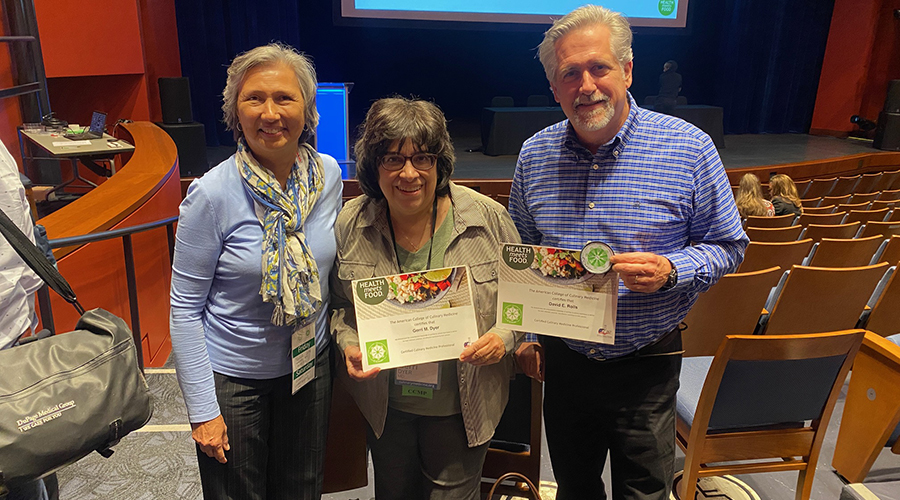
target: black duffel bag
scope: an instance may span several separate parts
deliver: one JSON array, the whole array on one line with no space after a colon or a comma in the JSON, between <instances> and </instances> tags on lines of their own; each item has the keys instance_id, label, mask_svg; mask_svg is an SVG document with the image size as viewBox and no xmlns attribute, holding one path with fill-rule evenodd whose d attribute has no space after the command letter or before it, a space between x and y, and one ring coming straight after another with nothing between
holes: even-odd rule
<instances>
[{"instance_id":1,"label":"black duffel bag","mask_svg":"<svg viewBox=\"0 0 900 500\"><path fill-rule=\"evenodd\" d=\"M0 210L0 230L16 251L45 282L83 313L74 331L56 335L0 351L0 452L0 497L7 488L43 477L96 451L107 457L113 452L109 449L124 436L146 424L150 418L152 409L149 388L139 366L131 331L122 319L102 309L83 312L69 286L56 270L17 227Z\"/></svg>"}]
</instances>

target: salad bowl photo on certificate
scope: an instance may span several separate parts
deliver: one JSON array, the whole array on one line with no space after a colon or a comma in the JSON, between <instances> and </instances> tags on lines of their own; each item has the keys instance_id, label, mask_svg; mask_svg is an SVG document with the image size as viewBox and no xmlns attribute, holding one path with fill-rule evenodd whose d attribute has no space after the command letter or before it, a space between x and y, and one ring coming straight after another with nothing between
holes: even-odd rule
<instances>
[{"instance_id":1,"label":"salad bowl photo on certificate","mask_svg":"<svg viewBox=\"0 0 900 500\"><path fill-rule=\"evenodd\" d=\"M537 276L552 284L570 285L583 282L593 277L581 263L581 252L576 250L568 250L545 247L535 247L534 255L530 268Z\"/></svg>"},{"instance_id":2,"label":"salad bowl photo on certificate","mask_svg":"<svg viewBox=\"0 0 900 500\"><path fill-rule=\"evenodd\" d=\"M446 268L414 273L403 274L387 277L388 291L387 298L388 302L400 308L412 310L425 308L440 302L454 286L460 273L454 268Z\"/></svg>"}]
</instances>

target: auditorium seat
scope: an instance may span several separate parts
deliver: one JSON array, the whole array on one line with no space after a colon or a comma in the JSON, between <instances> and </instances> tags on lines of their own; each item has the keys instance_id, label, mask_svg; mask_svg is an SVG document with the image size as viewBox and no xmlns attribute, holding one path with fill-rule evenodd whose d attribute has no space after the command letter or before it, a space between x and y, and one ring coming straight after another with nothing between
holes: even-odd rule
<instances>
[{"instance_id":1,"label":"auditorium seat","mask_svg":"<svg viewBox=\"0 0 900 500\"><path fill-rule=\"evenodd\" d=\"M813 198L801 198L801 207L805 208L810 207L818 207L822 201L822 197L817 197Z\"/></svg>"},{"instance_id":2,"label":"auditorium seat","mask_svg":"<svg viewBox=\"0 0 900 500\"><path fill-rule=\"evenodd\" d=\"M879 234L868 238L852 239L838 239L824 238L813 247L811 259L805 265L816 267L838 267L842 268L867 266L885 238Z\"/></svg>"},{"instance_id":3,"label":"auditorium seat","mask_svg":"<svg viewBox=\"0 0 900 500\"><path fill-rule=\"evenodd\" d=\"M870 202L862 202L858 203L846 203L838 205L835 211L840 212L848 212L852 210L867 210L871 204Z\"/></svg>"},{"instance_id":4,"label":"auditorium seat","mask_svg":"<svg viewBox=\"0 0 900 500\"><path fill-rule=\"evenodd\" d=\"M492 98L491 107L514 107L515 105L513 98L509 96L496 96Z\"/></svg>"},{"instance_id":5,"label":"auditorium seat","mask_svg":"<svg viewBox=\"0 0 900 500\"><path fill-rule=\"evenodd\" d=\"M900 346L872 332L867 332L854 362L845 401L831 467L848 482L855 483L863 481L879 455L886 446L892 446L892 453L900 454L900 441L897 437L900 420Z\"/></svg>"},{"instance_id":6,"label":"auditorium seat","mask_svg":"<svg viewBox=\"0 0 900 500\"><path fill-rule=\"evenodd\" d=\"M687 328L683 337L684 356L713 356L726 335L748 335L753 334L770 291L777 283L781 275L781 268L776 266L768 269L746 273L727 274L707 291L701 294L683 321Z\"/></svg>"},{"instance_id":7,"label":"auditorium seat","mask_svg":"<svg viewBox=\"0 0 900 500\"><path fill-rule=\"evenodd\" d=\"M839 205L848 203L851 197L850 193L837 196L824 196L821 201L820 205Z\"/></svg>"},{"instance_id":8,"label":"auditorium seat","mask_svg":"<svg viewBox=\"0 0 900 500\"><path fill-rule=\"evenodd\" d=\"M765 242L750 242L745 251L743 263L738 267L738 272L744 273L766 269L777 266L784 270L791 269L792 265L799 264L808 256L814 243L811 238L798 241L769 243Z\"/></svg>"},{"instance_id":9,"label":"auditorium seat","mask_svg":"<svg viewBox=\"0 0 900 500\"><path fill-rule=\"evenodd\" d=\"M805 192L800 193L801 198L813 198L827 196L837 181L837 177L824 179L813 179Z\"/></svg>"},{"instance_id":10,"label":"auditorium seat","mask_svg":"<svg viewBox=\"0 0 900 500\"><path fill-rule=\"evenodd\" d=\"M865 224L859 236L863 238L875 235L881 235L886 239L894 235L900 234L900 221L887 221L883 222L877 221L873 221Z\"/></svg>"},{"instance_id":11,"label":"auditorium seat","mask_svg":"<svg viewBox=\"0 0 900 500\"><path fill-rule=\"evenodd\" d=\"M898 200L876 200L871 203L869 210L875 210L883 208L894 208L898 204Z\"/></svg>"},{"instance_id":12,"label":"auditorium seat","mask_svg":"<svg viewBox=\"0 0 900 500\"><path fill-rule=\"evenodd\" d=\"M900 170L893 171L884 171L875 187L872 191L884 191L889 190L900 189L900 186L895 187L894 185L900 178Z\"/></svg>"},{"instance_id":13,"label":"auditorium seat","mask_svg":"<svg viewBox=\"0 0 900 500\"><path fill-rule=\"evenodd\" d=\"M811 224L807 226L806 230L801 236L801 238L809 238L816 242L820 241L824 238L843 239L849 239L854 237L858 232L861 223L857 221L852 223L835 225L823 225Z\"/></svg>"},{"instance_id":14,"label":"auditorium seat","mask_svg":"<svg viewBox=\"0 0 900 500\"><path fill-rule=\"evenodd\" d=\"M748 222L748 227L745 229L746 233L751 241L768 242L787 242L797 240L804 228L801 226L794 226L774 228L769 228L751 227Z\"/></svg>"},{"instance_id":15,"label":"auditorium seat","mask_svg":"<svg viewBox=\"0 0 900 500\"><path fill-rule=\"evenodd\" d=\"M844 219L844 223L859 221L863 223L871 221L883 221L888 215L891 209L887 208L883 208L878 210L852 210L848 213L846 218Z\"/></svg>"},{"instance_id":16,"label":"auditorium seat","mask_svg":"<svg viewBox=\"0 0 900 500\"><path fill-rule=\"evenodd\" d=\"M832 196L852 195L855 191L856 187L861 179L861 175L854 176L846 177L840 176L828 194L828 196Z\"/></svg>"},{"instance_id":17,"label":"auditorium seat","mask_svg":"<svg viewBox=\"0 0 900 500\"><path fill-rule=\"evenodd\" d=\"M676 396L676 442L685 453L684 472L676 488L677 498L694 500L699 478L729 474L798 471L795 499L809 500L820 452L834 407L864 335L862 329L809 335L767 336L727 336L714 356L684 358L680 377L681 385Z\"/></svg>"},{"instance_id":18,"label":"auditorium seat","mask_svg":"<svg viewBox=\"0 0 900 500\"><path fill-rule=\"evenodd\" d=\"M787 215L771 217L753 216L748 216L746 220L746 227L765 228L782 228L791 226L796 217L792 214L787 214Z\"/></svg>"},{"instance_id":19,"label":"auditorium seat","mask_svg":"<svg viewBox=\"0 0 900 500\"><path fill-rule=\"evenodd\" d=\"M895 234L891 236L886 240L886 244L876 254L870 262L870 265L878 262L887 262L891 265L897 265L900 261L900 235Z\"/></svg>"},{"instance_id":20,"label":"auditorium seat","mask_svg":"<svg viewBox=\"0 0 900 500\"><path fill-rule=\"evenodd\" d=\"M836 205L827 205L829 206L811 207L803 207L803 213L812 214L828 214L833 213L836 209Z\"/></svg>"},{"instance_id":21,"label":"auditorium seat","mask_svg":"<svg viewBox=\"0 0 900 500\"><path fill-rule=\"evenodd\" d=\"M841 224L847 212L836 212L838 213L826 214L810 214L804 213L799 216L797 221L797 225L806 226L810 224L829 225Z\"/></svg>"},{"instance_id":22,"label":"auditorium seat","mask_svg":"<svg viewBox=\"0 0 900 500\"><path fill-rule=\"evenodd\" d=\"M882 190L878 199L884 201L895 201L900 200L900 189L894 190Z\"/></svg>"},{"instance_id":23,"label":"auditorium seat","mask_svg":"<svg viewBox=\"0 0 900 500\"><path fill-rule=\"evenodd\" d=\"M870 203L876 200L880 196L880 192L869 192L865 193L854 193L849 202L850 204L865 203Z\"/></svg>"},{"instance_id":24,"label":"auditorium seat","mask_svg":"<svg viewBox=\"0 0 900 500\"><path fill-rule=\"evenodd\" d=\"M875 188L879 181L881 177L881 172L877 172L871 173L862 174L861 178L855 189L857 193L870 193L877 192Z\"/></svg>"},{"instance_id":25,"label":"auditorium seat","mask_svg":"<svg viewBox=\"0 0 900 500\"><path fill-rule=\"evenodd\" d=\"M545 95L529 95L527 99L526 106L531 107L546 107L550 105L549 97Z\"/></svg>"},{"instance_id":26,"label":"auditorium seat","mask_svg":"<svg viewBox=\"0 0 900 500\"><path fill-rule=\"evenodd\" d=\"M900 334L900 278L896 269L896 262L894 262L890 271L885 274L886 278L883 288L879 293L873 294L875 301L869 304L871 309L863 313L860 318L859 328L864 328L885 337L893 335Z\"/></svg>"},{"instance_id":27,"label":"auditorium seat","mask_svg":"<svg viewBox=\"0 0 900 500\"><path fill-rule=\"evenodd\" d=\"M869 298L888 267L887 262L874 265L848 268L826 268L803 266L793 266L770 311L768 318L762 318L760 331L768 335L779 335L812 333L854 328Z\"/></svg>"},{"instance_id":28,"label":"auditorium seat","mask_svg":"<svg viewBox=\"0 0 900 500\"><path fill-rule=\"evenodd\" d=\"M797 189L798 195L803 199L803 194L808 187L812 181L811 179L807 179L803 180L794 180L795 185Z\"/></svg>"}]
</instances>

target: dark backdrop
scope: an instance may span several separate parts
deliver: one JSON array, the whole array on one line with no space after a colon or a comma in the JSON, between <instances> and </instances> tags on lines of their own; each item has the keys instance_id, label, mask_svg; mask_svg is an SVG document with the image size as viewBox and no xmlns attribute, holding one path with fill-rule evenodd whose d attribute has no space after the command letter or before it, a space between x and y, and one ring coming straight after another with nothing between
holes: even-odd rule
<instances>
[{"instance_id":1,"label":"dark backdrop","mask_svg":"<svg viewBox=\"0 0 900 500\"><path fill-rule=\"evenodd\" d=\"M454 125L478 123L481 109L496 95L510 95L522 106L529 94L551 94L535 51L547 26L466 25L463 29L440 23L365 22L350 26L335 22L335 6L330 1L264 0L175 0L183 75L190 78L195 119L205 124L209 146L234 143L221 123L221 98L227 65L235 55L250 48L276 40L290 44L314 57L319 81L355 82L349 99L351 127L358 126L372 100L396 93L434 99ZM691 0L687 29L635 29L633 94L640 104L645 96L655 94L663 62L675 58L683 78L683 93L691 104L707 104L725 107L725 133L761 133L808 132L814 107L817 86L834 0Z\"/></svg>"}]
</instances>

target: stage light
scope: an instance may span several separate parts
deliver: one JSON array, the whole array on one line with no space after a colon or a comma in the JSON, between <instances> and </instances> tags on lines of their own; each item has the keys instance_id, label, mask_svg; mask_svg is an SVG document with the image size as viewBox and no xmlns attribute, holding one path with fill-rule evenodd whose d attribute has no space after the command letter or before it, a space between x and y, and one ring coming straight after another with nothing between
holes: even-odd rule
<instances>
[{"instance_id":1,"label":"stage light","mask_svg":"<svg viewBox=\"0 0 900 500\"><path fill-rule=\"evenodd\" d=\"M857 125L861 131L868 131L876 129L876 123L872 121L859 116L860 115L852 115L850 118L850 122Z\"/></svg>"}]
</instances>

